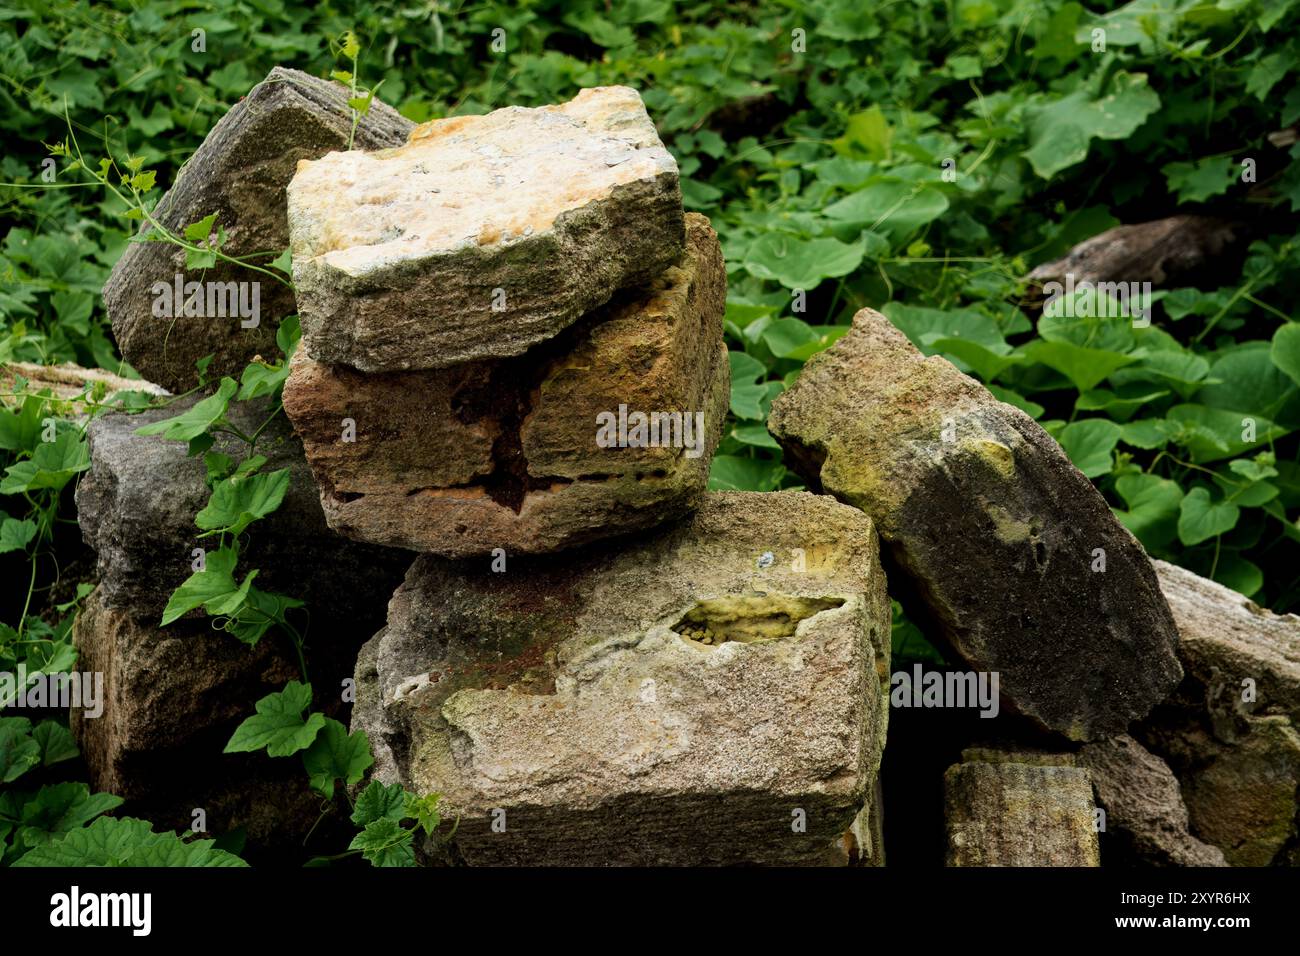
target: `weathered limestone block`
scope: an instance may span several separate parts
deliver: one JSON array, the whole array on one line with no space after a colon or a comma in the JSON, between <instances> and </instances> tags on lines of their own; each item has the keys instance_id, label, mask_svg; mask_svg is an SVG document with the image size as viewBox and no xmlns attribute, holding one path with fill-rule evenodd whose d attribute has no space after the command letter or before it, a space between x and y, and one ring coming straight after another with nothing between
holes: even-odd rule
<instances>
[{"instance_id":1,"label":"weathered limestone block","mask_svg":"<svg viewBox=\"0 0 1300 956\"><path fill-rule=\"evenodd\" d=\"M1100 866L1091 782L1087 770L1069 765L1069 759L1051 765L1036 755L1034 763L1020 763L1011 755L989 762L982 760L952 765L945 774L945 806L948 834L947 866Z\"/></svg>"},{"instance_id":2,"label":"weathered limestone block","mask_svg":"<svg viewBox=\"0 0 1300 956\"><path fill-rule=\"evenodd\" d=\"M1179 650L1186 676L1178 690L1135 731L1146 745L1166 759L1181 783L1193 834L1221 849L1230 865L1258 866L1294 863L1300 828L1300 731L1300 616L1273 614L1228 588L1165 562L1154 563L1180 632Z\"/></svg>"},{"instance_id":3,"label":"weathered limestone block","mask_svg":"<svg viewBox=\"0 0 1300 956\"><path fill-rule=\"evenodd\" d=\"M200 539L194 518L210 499L202 458L188 458L186 444L134 433L143 425L178 415L197 399L191 398L137 415L114 413L95 420L87 429L92 466L79 483L76 494L83 540L96 552L104 605L156 623L172 592L192 573L193 548L213 546L210 539ZM328 629L335 622L348 621L354 648L382 622L384 604L411 559L405 552L352 542L330 531L320 505L318 490L288 421L281 414L266 427L258 441L257 453L268 457L267 469L291 468L291 479L281 507L256 525L241 556L241 567L260 569L257 585L264 590L282 592L307 601L316 630ZM227 417L246 434L252 434L268 416L271 407L265 401L233 402ZM223 435L215 450L243 455L244 444Z\"/></svg>"},{"instance_id":4,"label":"weathered limestone block","mask_svg":"<svg viewBox=\"0 0 1300 956\"><path fill-rule=\"evenodd\" d=\"M440 792L447 818L460 817L452 853L467 864L647 864L826 863L866 804L879 761L886 721L890 614L872 525L864 516L823 496L787 493L711 493L691 519L622 547L593 547L560 556L513 560L505 574L428 556L418 559L390 605L388 626L361 652L353 727L367 730L376 757L375 776L421 793Z\"/></svg>"},{"instance_id":5,"label":"weathered limestone block","mask_svg":"<svg viewBox=\"0 0 1300 956\"><path fill-rule=\"evenodd\" d=\"M832 348L810 359L794 386L774 402L768 427L786 450L786 459L810 484L862 509L873 518L895 561L954 650L976 669L1000 673L1000 689L1010 706L1076 741L1122 732L1170 691L1180 679L1174 624L1141 545L1112 515L1103 498L1038 424L1021 411L1000 402L941 357L924 357L883 315L866 308L855 316L852 330ZM1099 548L1105 554L1105 572L1093 571Z\"/></svg>"},{"instance_id":6,"label":"weathered limestone block","mask_svg":"<svg viewBox=\"0 0 1300 956\"><path fill-rule=\"evenodd\" d=\"M1179 866L1226 866L1222 850L1190 836L1188 812L1177 780L1167 764L1126 734L1117 737L1087 745L1080 750L1079 760L1090 771L1099 805L1106 811L1107 864L1120 862L1131 865Z\"/></svg>"},{"instance_id":7,"label":"weathered limestone block","mask_svg":"<svg viewBox=\"0 0 1300 956\"><path fill-rule=\"evenodd\" d=\"M173 749L209 728L250 715L250 702L282 688L288 680L300 679L290 651L270 637L251 648L229 635L213 629L206 620L186 621L161 629L155 620L139 620L127 611L105 607L102 590L96 590L87 600L75 630L79 669L105 675L105 707L100 718L84 718L74 709L72 722L81 739L86 759L99 786L124 796L138 796L142 791L129 769L129 761Z\"/></svg>"},{"instance_id":8,"label":"weathered limestone block","mask_svg":"<svg viewBox=\"0 0 1300 956\"><path fill-rule=\"evenodd\" d=\"M250 840L261 846L291 843L303 836L319 816L319 798L312 795L298 765L280 766L264 756L221 753L234 728L253 711L254 701L298 677L292 651L270 636L252 648L200 621L181 621L167 628L104 605L102 589L89 595L74 629L79 671L103 674L103 710L97 717L71 710L71 726L86 762L92 789L125 797L131 813L146 813L162 827L190 830L195 809L204 810L208 833L219 834L239 826L247 827ZM314 659L318 676L338 686L347 655L324 648Z\"/></svg>"},{"instance_id":9,"label":"weathered limestone block","mask_svg":"<svg viewBox=\"0 0 1300 956\"><path fill-rule=\"evenodd\" d=\"M1165 561L1152 562L1180 633L1179 654L1185 672L1204 692L1203 702L1218 735L1230 743L1237 735L1233 729L1238 721L1251 715L1282 714L1300 723L1300 615L1275 615L1231 589Z\"/></svg>"},{"instance_id":10,"label":"weathered limestone block","mask_svg":"<svg viewBox=\"0 0 1300 956\"><path fill-rule=\"evenodd\" d=\"M569 103L533 109L510 107L482 116L461 116L432 121L412 130L407 145L377 152L334 153L301 165L288 190L289 219L304 350L315 360L373 372L447 367L468 361L517 355L551 337L622 288L651 279L679 258L684 237L677 165L659 139L638 94L627 86L584 89Z\"/></svg>"},{"instance_id":11,"label":"weathered limestone block","mask_svg":"<svg viewBox=\"0 0 1300 956\"><path fill-rule=\"evenodd\" d=\"M1183 766L1180 777L1193 829L1201 838L1221 848L1227 861L1233 866L1266 866L1287 863L1297 840L1297 793L1300 788L1300 734L1287 718L1277 715L1247 719L1248 732L1230 746L1191 730L1174 739L1157 737L1170 751L1172 760Z\"/></svg>"},{"instance_id":12,"label":"weathered limestone block","mask_svg":"<svg viewBox=\"0 0 1300 956\"><path fill-rule=\"evenodd\" d=\"M644 529L684 515L702 496L729 402L729 367L721 333L727 283L717 238L704 216L687 215L688 242L683 257L647 287L624 293L551 340L518 357L423 371L369 374L316 362L301 349L295 355L283 399L320 485L324 512L334 530L359 540L452 556L482 555L502 547L509 553L545 552ZM600 422L619 418L621 407L634 426L634 415L670 415L670 422L645 437L656 445L617 447L617 428L602 430ZM345 436L345 420L352 422L354 434Z\"/></svg>"},{"instance_id":13,"label":"weathered limestone block","mask_svg":"<svg viewBox=\"0 0 1300 956\"><path fill-rule=\"evenodd\" d=\"M277 66L217 123L158 204L154 216L173 232L214 213L228 236L224 251L233 256L280 251L290 246L285 191L299 161L346 148L351 124L347 90L341 85ZM213 353L212 374L236 374L255 354L274 354L278 319L297 310L289 286L247 270L219 263L208 270L185 270L185 251L165 242L141 242L128 245L104 287L104 299L122 355L146 378L178 394L196 385L195 360ZM154 283L172 284L179 273L185 282L258 282L258 325L237 316L154 316ZM354 144L358 150L400 145L413 125L377 98L357 126ZM251 288L245 300L251 305Z\"/></svg>"}]
</instances>

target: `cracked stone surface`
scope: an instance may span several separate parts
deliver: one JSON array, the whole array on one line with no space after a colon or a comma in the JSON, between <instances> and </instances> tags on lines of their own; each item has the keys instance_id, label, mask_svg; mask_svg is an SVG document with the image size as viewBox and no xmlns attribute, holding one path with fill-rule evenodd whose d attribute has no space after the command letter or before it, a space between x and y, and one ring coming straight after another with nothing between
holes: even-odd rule
<instances>
[{"instance_id":1,"label":"cracked stone surface","mask_svg":"<svg viewBox=\"0 0 1300 956\"><path fill-rule=\"evenodd\" d=\"M624 287L650 280L680 257L684 232L677 165L660 140L637 92L625 86L585 89L568 103L537 108L507 107L482 116L461 116L432 121L413 129L405 146L373 152L337 152L301 165L288 190L289 223L304 350L315 360L371 372L447 367L469 361L518 355L559 332Z\"/></svg>"},{"instance_id":2,"label":"cracked stone surface","mask_svg":"<svg viewBox=\"0 0 1300 956\"><path fill-rule=\"evenodd\" d=\"M1177 780L1167 764L1128 735L1121 736L1083 746L1077 759L1090 771L1098 803L1106 812L1106 860L1108 865L1202 866L1226 866L1222 850L1190 835L1188 811Z\"/></svg>"},{"instance_id":3,"label":"cracked stone surface","mask_svg":"<svg viewBox=\"0 0 1300 956\"><path fill-rule=\"evenodd\" d=\"M513 561L505 573L492 573L486 563L419 557L390 605L388 625L361 651L353 729L366 729L376 757L375 777L423 793L443 793L444 818L461 820L449 853L468 864L694 864L843 862L849 843L870 844L863 812L879 763L887 713L890 611L871 521L832 499L801 492L709 494L691 519L622 547L594 546L571 554Z\"/></svg>"},{"instance_id":4,"label":"cracked stone surface","mask_svg":"<svg viewBox=\"0 0 1300 956\"><path fill-rule=\"evenodd\" d=\"M285 191L300 161L346 147L351 123L346 87L294 70L277 66L216 124L157 205L155 217L174 232L215 212L228 237L225 252L238 256L290 247ZM165 242L129 243L102 291L114 334L125 359L145 378L179 394L197 384L195 360L212 353L211 374L237 374L256 354L275 355L275 334L280 318L296 311L293 293L286 285L240 268L219 263L207 271L185 269L185 251ZM155 282L173 283L177 273L187 282L260 281L260 321L256 327L243 328L239 317L156 317L153 312ZM399 146L414 125L377 98L356 128L355 145L359 150Z\"/></svg>"},{"instance_id":5,"label":"cracked stone surface","mask_svg":"<svg viewBox=\"0 0 1300 956\"><path fill-rule=\"evenodd\" d=\"M810 483L871 515L901 573L890 580L900 594L907 590L956 652L976 669L1000 673L1000 689L1008 706L1077 741L1122 733L1179 683L1175 625L1142 546L1112 515L1104 499L1039 425L1021 411L1003 403L940 357L925 357L882 314L866 308L854 317L852 330L828 350L811 358L794 385L774 401L768 427L786 451L786 462ZM1105 551L1105 572L1092 571L1097 548Z\"/></svg>"},{"instance_id":6,"label":"cracked stone surface","mask_svg":"<svg viewBox=\"0 0 1300 956\"><path fill-rule=\"evenodd\" d=\"M141 426L180 414L201 396L191 396L168 407L133 415L113 413L92 421L87 433L92 465L77 486L78 518L84 540L96 553L104 604L157 623L172 592L192 573L192 549L215 546L212 539L201 539L193 520L210 499L202 458L188 458L186 444L134 433ZM353 630L343 638L355 647L383 621L384 604L412 559L406 552L353 542L330 531L321 508L318 491L299 442L283 414L270 423L258 441L257 454L268 456L267 470L291 468L290 484L280 508L259 522L241 556L241 569L259 568L258 587L307 600L313 611L314 635L330 634L345 621ZM271 411L266 399L232 403L227 417L246 434L254 433ZM223 434L214 449L242 457L246 445Z\"/></svg>"},{"instance_id":7,"label":"cracked stone surface","mask_svg":"<svg viewBox=\"0 0 1300 956\"><path fill-rule=\"evenodd\" d=\"M627 292L549 341L516 358L418 372L370 373L318 363L300 349L294 356L283 399L321 488L321 503L333 529L359 540L452 556L487 554L495 548L524 553L552 551L610 536L633 533L684 515L702 496L728 407L730 372L721 330L727 283L718 241L705 216L686 216L688 240L682 258L645 287ZM631 414L677 413L673 434L693 440L673 447L601 447L597 422L602 412L617 416L621 405ZM355 441L344 441L344 419L355 423Z\"/></svg>"},{"instance_id":8,"label":"cracked stone surface","mask_svg":"<svg viewBox=\"0 0 1300 956\"><path fill-rule=\"evenodd\" d=\"M1034 763L1018 763L1013 753L955 764L944 774L945 808L948 832L947 866L1071 866L1094 867L1100 865L1098 839L1095 827L1092 787L1088 770L1073 765L1067 754L1058 765L1046 763L1041 755L1034 755Z\"/></svg>"}]
</instances>

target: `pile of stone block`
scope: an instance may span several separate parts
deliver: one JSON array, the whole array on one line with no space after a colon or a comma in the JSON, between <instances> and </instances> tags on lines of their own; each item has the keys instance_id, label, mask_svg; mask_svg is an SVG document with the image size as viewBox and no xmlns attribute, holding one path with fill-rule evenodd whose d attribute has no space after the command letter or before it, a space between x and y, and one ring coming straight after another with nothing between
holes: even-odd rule
<instances>
[{"instance_id":1,"label":"pile of stone block","mask_svg":"<svg viewBox=\"0 0 1300 956\"><path fill-rule=\"evenodd\" d=\"M925 357L883 316L869 309L774 402L768 426L808 491L707 493L708 469L728 412L729 368L721 331L727 284L719 240L705 217L683 211L676 167L634 90L589 88L565 104L410 124L377 100L354 132L341 86L277 69L217 125L158 207L169 229L218 213L234 253L290 247L295 296L267 291L268 317L299 313L303 339L257 451L292 474L284 505L258 525L245 554L263 586L305 599L313 621L308 648L320 687L356 684L351 726L368 734L377 780L440 798L456 832L420 847L423 861L459 864L883 864L885 823L880 776L892 682L889 587L958 667L997 677L994 733L965 741L955 729L937 750L935 831L951 866L1296 864L1300 770L1300 618L1271 616L1225 589L1149 557L1043 428L938 357ZM199 400L193 395L139 417L115 413L90 424L92 468L77 490L83 535L98 555L99 582L76 626L82 668L106 674L104 717L73 719L96 787L119 793L167 826L188 826L191 808L207 810L210 830L243 825L253 840L292 836L318 809L294 763L219 754L225 738L258 699L296 676L295 661L271 640L248 649L195 613L164 630L156 626L168 596L188 574L207 488L202 461L135 430ZM167 244L138 242L123 257L104 292L124 357L163 388L189 391L196 359L212 354L211 371L229 375L272 347L276 322L157 317L149 304L154 282L197 278ZM237 427L252 433L274 409L269 400L233 404Z\"/></svg>"},{"instance_id":2,"label":"pile of stone block","mask_svg":"<svg viewBox=\"0 0 1300 956\"><path fill-rule=\"evenodd\" d=\"M285 390L285 406L306 447L332 528L358 540L452 556L549 552L648 528L683 515L700 500L729 400L729 371L721 328L726 279L717 237L703 216L683 214L675 162L661 144L636 92L618 87L585 90L568 104L435 121L414 129L403 147L375 152L336 152L300 166L287 195L303 342Z\"/></svg>"},{"instance_id":3,"label":"pile of stone block","mask_svg":"<svg viewBox=\"0 0 1300 956\"><path fill-rule=\"evenodd\" d=\"M708 468L728 408L729 368L722 333L726 278L718 238L704 217L683 212L676 168L634 90L587 89L566 105L436 121L411 130L384 106L373 109L349 151L335 90L291 71L276 71L218 125L160 205L173 229L217 211L236 250L290 244L301 337L282 396L286 413L261 430L257 451L292 474L284 504L258 525L244 555L265 586L305 599L314 622L309 643L315 680L330 687L357 669L355 725L369 731L379 779L442 795L445 815L461 820L454 843L427 852L467 863L880 863L880 805L873 797L887 711L889 612L871 519L824 496L705 494ZM137 429L197 402L194 395L142 415L110 414L90 426L92 469L77 491L83 535L99 556L99 583L76 630L83 664L107 674L105 717L74 720L97 786L123 794L163 824L187 827L190 808L206 810L210 829L243 824L256 841L312 803L292 764L220 755L221 743L258 698L296 676L292 659L270 640L244 648L196 612L164 630L156 626L169 595L188 575L206 488L201 460ZM195 358L214 354L211 371L230 373L268 348L267 332L227 321L184 324L149 315L147 289L180 265L163 244L141 244L118 264L105 295L128 361L175 391L189 388ZM260 400L231 405L232 426L251 435L272 409ZM413 551L423 552L395 592Z\"/></svg>"},{"instance_id":4,"label":"pile of stone block","mask_svg":"<svg viewBox=\"0 0 1300 956\"><path fill-rule=\"evenodd\" d=\"M353 725L368 732L378 780L441 796L445 814L459 820L452 844L425 848L433 857L469 864L692 864L880 862L879 808L871 799L884 736L889 614L872 522L859 512L816 495L706 495L708 468L729 402L729 368L722 333L726 275L717 238L704 216L683 213L676 169L634 90L585 90L566 105L436 121L414 130L403 148L334 154L300 166L287 198L303 337L284 392L286 411L304 442L332 528L351 539L423 551L390 603L388 623L360 654Z\"/></svg>"}]
</instances>

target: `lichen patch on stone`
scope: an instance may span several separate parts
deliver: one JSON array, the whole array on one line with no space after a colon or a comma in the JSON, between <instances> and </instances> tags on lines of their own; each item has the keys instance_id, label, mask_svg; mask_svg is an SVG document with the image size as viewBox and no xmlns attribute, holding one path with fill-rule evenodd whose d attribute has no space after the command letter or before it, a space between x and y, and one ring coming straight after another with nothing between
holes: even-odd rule
<instances>
[{"instance_id":1,"label":"lichen patch on stone","mask_svg":"<svg viewBox=\"0 0 1300 956\"><path fill-rule=\"evenodd\" d=\"M671 628L696 647L715 647L727 642L752 643L772 641L794 636L801 622L824 611L844 606L843 598L812 598L781 594L752 594L748 595L732 595L702 600L693 605Z\"/></svg>"}]
</instances>

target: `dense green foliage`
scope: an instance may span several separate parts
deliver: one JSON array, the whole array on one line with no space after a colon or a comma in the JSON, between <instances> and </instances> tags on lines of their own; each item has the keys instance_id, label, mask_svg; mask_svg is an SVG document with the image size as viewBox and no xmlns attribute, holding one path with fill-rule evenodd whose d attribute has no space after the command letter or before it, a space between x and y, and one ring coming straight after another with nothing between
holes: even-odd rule
<instances>
[{"instance_id":1,"label":"dense green foliage","mask_svg":"<svg viewBox=\"0 0 1300 956\"><path fill-rule=\"evenodd\" d=\"M733 359L732 420L712 474L714 488L772 489L797 486L762 424L771 402L813 354L835 342L858 307L879 307L925 351L943 355L1043 422L1151 552L1213 577L1278 610L1300 605L1300 464L1300 330L1287 299L1300 271L1295 212L1300 206L1300 147L1280 132L1300 120L1300 4L1290 0L1148 0L1091 7L1060 0L798 0L720 5L666 0L288 4L280 0L193 4L161 0L88 4L15 0L0 12L0 126L6 133L0 188L0 361L73 362L122 371L98 292L124 244L216 120L275 64L327 75L341 68L360 101L372 91L413 119L565 100L583 86L619 83L637 86L681 168L686 205L710 216L722 239L731 285L725 326ZM7 583L0 613L0 669L67 670L74 662L68 631L84 589L64 564L77 550L71 490L88 465L83 430L68 404L28 395L0 416L0 565ZM1126 319L1041 316L1025 274L1104 228L1186 212L1209 212L1236 221L1247 241L1191 287L1158 291L1149 328ZM246 641L287 622L292 598L258 593L249 570L235 576L239 536L284 494L278 475L215 457L207 463L214 495L199 527L220 537L204 574L229 576L227 590L209 595L206 578L177 593L176 615L203 605ZM0 726L0 771L46 765L55 731L16 724ZM380 829L366 857L406 859L408 807L356 821ZM278 390L282 360L219 388L210 408ZM77 828L109 807L68 791ZM28 811L0 793L0 841ZM188 442L222 423L214 417L163 436ZM106 155L126 174L95 181L93 170ZM306 701L287 727L305 747ZM341 37L352 28L363 40L356 63ZM73 135L90 169L69 163ZM99 389L86 396L94 412L110 397ZM128 393L114 400L141 408L149 399Z\"/></svg>"}]
</instances>

